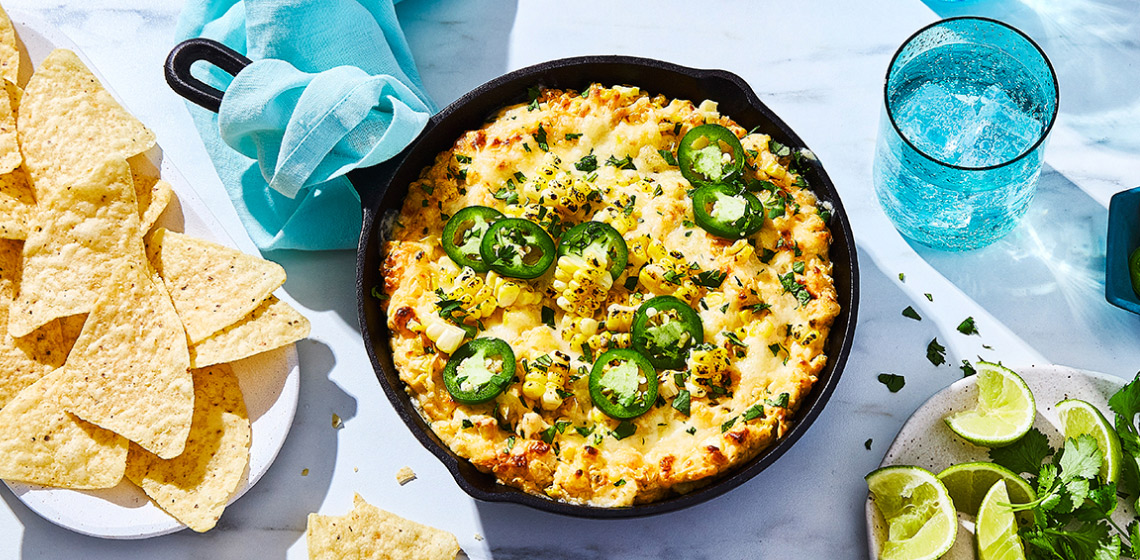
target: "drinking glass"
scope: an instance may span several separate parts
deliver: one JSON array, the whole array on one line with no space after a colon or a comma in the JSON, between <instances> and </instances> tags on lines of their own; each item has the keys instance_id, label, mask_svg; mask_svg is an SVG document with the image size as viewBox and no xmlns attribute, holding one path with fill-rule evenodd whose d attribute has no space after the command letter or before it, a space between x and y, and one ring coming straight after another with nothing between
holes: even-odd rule
<instances>
[{"instance_id":1,"label":"drinking glass","mask_svg":"<svg viewBox=\"0 0 1140 560\"><path fill-rule=\"evenodd\" d=\"M974 17L944 19L918 31L901 46L888 68L874 167L875 190L884 211L901 233L919 243L940 249L958 251L984 247L1011 231L1026 211L1037 186L1046 139L1057 115L1058 89L1055 71L1041 48L1020 31L996 20Z\"/></svg>"}]
</instances>

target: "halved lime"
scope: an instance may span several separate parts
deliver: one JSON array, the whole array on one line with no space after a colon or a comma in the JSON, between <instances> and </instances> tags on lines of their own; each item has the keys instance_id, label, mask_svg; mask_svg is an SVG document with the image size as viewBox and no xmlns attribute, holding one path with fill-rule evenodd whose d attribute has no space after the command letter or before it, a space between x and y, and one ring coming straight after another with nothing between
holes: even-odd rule
<instances>
[{"instance_id":1,"label":"halved lime","mask_svg":"<svg viewBox=\"0 0 1140 560\"><path fill-rule=\"evenodd\" d=\"M1009 506L1010 500L1005 481L1000 479L987 492L978 511L976 521L976 534L979 560L1025 560L1024 548L1019 536L1014 514Z\"/></svg>"},{"instance_id":2,"label":"halved lime","mask_svg":"<svg viewBox=\"0 0 1140 560\"><path fill-rule=\"evenodd\" d=\"M888 526L888 536L879 555L879 560L931 560L939 558L951 548L955 540L958 524L953 503L944 485L930 471L914 466L893 466L877 469L865 477L876 506Z\"/></svg>"},{"instance_id":3,"label":"halved lime","mask_svg":"<svg viewBox=\"0 0 1140 560\"><path fill-rule=\"evenodd\" d=\"M1122 454L1120 441L1112 425L1095 406L1081 400L1070 399L1059 402L1056 407L1061 423L1061 430L1066 439L1075 438L1083 434L1089 434L1095 439L1104 458L1100 475L1106 481L1119 483Z\"/></svg>"},{"instance_id":4,"label":"halved lime","mask_svg":"<svg viewBox=\"0 0 1140 560\"><path fill-rule=\"evenodd\" d=\"M957 511L971 515L977 514L987 492L999 481L1004 481L1010 498L1008 503L1019 504L1027 503L1034 500L1036 495L1032 487L1020 476L1006 468L996 464L987 462L971 462L951 466L936 475L945 486L955 506Z\"/></svg>"},{"instance_id":5,"label":"halved lime","mask_svg":"<svg viewBox=\"0 0 1140 560\"><path fill-rule=\"evenodd\" d=\"M978 402L974 409L962 411L947 417L945 421L951 430L971 443L986 447L999 447L1010 444L1024 435L1032 427L1036 413L1034 398L1026 383L1014 372L1000 365L986 362L978 362L975 366L977 377Z\"/></svg>"}]
</instances>

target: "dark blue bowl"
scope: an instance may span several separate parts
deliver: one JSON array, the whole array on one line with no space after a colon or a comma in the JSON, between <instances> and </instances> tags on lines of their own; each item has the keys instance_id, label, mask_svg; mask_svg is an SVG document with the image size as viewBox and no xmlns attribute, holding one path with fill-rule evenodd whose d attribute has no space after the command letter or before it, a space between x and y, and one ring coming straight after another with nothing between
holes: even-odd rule
<instances>
[{"instance_id":1,"label":"dark blue bowl","mask_svg":"<svg viewBox=\"0 0 1140 560\"><path fill-rule=\"evenodd\" d=\"M1109 209L1108 230L1106 248L1106 266L1105 289L1107 301L1119 307L1140 315L1140 298L1132 288L1128 264L1129 255L1140 245L1140 187L1118 193L1112 197Z\"/></svg>"}]
</instances>

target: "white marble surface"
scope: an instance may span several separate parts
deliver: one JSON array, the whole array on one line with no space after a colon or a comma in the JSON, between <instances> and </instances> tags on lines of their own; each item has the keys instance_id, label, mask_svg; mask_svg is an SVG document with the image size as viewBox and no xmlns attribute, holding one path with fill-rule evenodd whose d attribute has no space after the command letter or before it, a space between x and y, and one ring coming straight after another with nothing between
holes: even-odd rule
<instances>
[{"instance_id":1,"label":"white marble surface","mask_svg":"<svg viewBox=\"0 0 1140 560\"><path fill-rule=\"evenodd\" d=\"M477 503L464 495L440 464L418 444L398 419L373 376L357 328L352 252L271 254L290 274L285 289L313 321L313 336L298 345L303 374L299 412L281 456L258 486L225 513L217 529L201 536L188 531L142 542L108 542L68 533L35 516L5 490L0 490L0 558L305 558L304 529L308 512L345 513L355 491L390 511L455 532L470 558L775 558L836 559L864 557L863 475L874 468L906 417L929 396L961 376L956 368L932 366L925 358L926 344L937 335L953 364L979 356L1012 364L1057 363L1129 377L1140 367L1140 318L1106 304L1103 295L1106 208L1111 194L1140 184L1140 10L1133 0L818 1L814 2L695 1L621 2L608 1L405 0L398 8L428 89L441 105L503 72L553 58L587 54L631 54L738 73L816 151L834 180L850 213L860 251L861 307L854 352L830 404L799 443L767 471L722 497L683 511L642 520L594 521L558 517L517 506ZM982 14L1008 21L1039 40L1059 69L1062 111L1046 155L1046 170L1028 218L1012 235L988 248L968 254L942 253L910 245L893 230L874 198L870 180L884 71L895 48L916 29L945 15ZM128 107L156 132L160 143L235 239L252 251L180 100L164 86L161 69L182 3L165 0L4 0L5 7L35 14L65 32L80 46ZM905 389L893 395L874 379L880 371L907 375ZM981 337L959 335L954 327L967 316L975 316ZM393 475L405 464L417 471L418 479L400 488ZM910 304L925 318L918 323L899 315ZM331 428L333 413L345 418L343 429Z\"/></svg>"}]
</instances>

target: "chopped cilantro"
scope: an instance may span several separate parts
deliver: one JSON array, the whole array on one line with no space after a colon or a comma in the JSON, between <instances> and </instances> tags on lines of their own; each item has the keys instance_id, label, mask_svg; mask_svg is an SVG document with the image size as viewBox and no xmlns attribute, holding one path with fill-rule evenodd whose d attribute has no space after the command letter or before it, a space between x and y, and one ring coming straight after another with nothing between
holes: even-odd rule
<instances>
[{"instance_id":1,"label":"chopped cilantro","mask_svg":"<svg viewBox=\"0 0 1140 560\"><path fill-rule=\"evenodd\" d=\"M888 373L880 373L878 376L878 381L886 386L891 393L896 393L905 386L905 380L904 376Z\"/></svg>"},{"instance_id":2,"label":"chopped cilantro","mask_svg":"<svg viewBox=\"0 0 1140 560\"><path fill-rule=\"evenodd\" d=\"M962 360L960 368L963 373L963 377L971 376L976 374L976 371L972 365L966 360Z\"/></svg>"},{"instance_id":3,"label":"chopped cilantro","mask_svg":"<svg viewBox=\"0 0 1140 560\"><path fill-rule=\"evenodd\" d=\"M619 169L637 170L632 160L631 156L628 155L621 159L617 159L612 155L606 160L606 165L613 166Z\"/></svg>"},{"instance_id":4,"label":"chopped cilantro","mask_svg":"<svg viewBox=\"0 0 1140 560\"><path fill-rule=\"evenodd\" d=\"M678 163L672 151L663 149L657 151L665 161L668 164L672 166L677 166Z\"/></svg>"},{"instance_id":5,"label":"chopped cilantro","mask_svg":"<svg viewBox=\"0 0 1140 560\"><path fill-rule=\"evenodd\" d=\"M927 358L934 366L939 366L946 362L946 348L938 343L936 336L928 345L927 350Z\"/></svg>"},{"instance_id":6,"label":"chopped cilantro","mask_svg":"<svg viewBox=\"0 0 1140 560\"><path fill-rule=\"evenodd\" d=\"M581 133L566 133L564 138L568 141L573 140L580 138L583 134Z\"/></svg>"},{"instance_id":7,"label":"chopped cilantro","mask_svg":"<svg viewBox=\"0 0 1140 560\"><path fill-rule=\"evenodd\" d=\"M595 171L598 167L597 157L592 153L581 158L575 165L576 169L583 172L590 172Z\"/></svg>"},{"instance_id":8,"label":"chopped cilantro","mask_svg":"<svg viewBox=\"0 0 1140 560\"><path fill-rule=\"evenodd\" d=\"M535 110L539 108L539 103L538 99L541 94L540 88L536 87L531 87L527 90L529 101L528 112Z\"/></svg>"},{"instance_id":9,"label":"chopped cilantro","mask_svg":"<svg viewBox=\"0 0 1140 560\"><path fill-rule=\"evenodd\" d=\"M549 152L549 146L547 142L547 134L544 128L541 123L540 123L536 131L533 135L540 149L541 149L545 152Z\"/></svg>"},{"instance_id":10,"label":"chopped cilantro","mask_svg":"<svg viewBox=\"0 0 1140 560\"><path fill-rule=\"evenodd\" d=\"M805 263L802 261L797 261L793 263L793 271L798 274L803 274L805 270Z\"/></svg>"},{"instance_id":11,"label":"chopped cilantro","mask_svg":"<svg viewBox=\"0 0 1140 560\"><path fill-rule=\"evenodd\" d=\"M624 283L624 287L628 290L633 291L636 287L638 282L639 276L629 275L626 279Z\"/></svg>"},{"instance_id":12,"label":"chopped cilantro","mask_svg":"<svg viewBox=\"0 0 1140 560\"><path fill-rule=\"evenodd\" d=\"M730 344L739 347L743 348L747 348L749 346L740 339L736 333L731 331L726 331L723 333Z\"/></svg>"},{"instance_id":13,"label":"chopped cilantro","mask_svg":"<svg viewBox=\"0 0 1140 560\"><path fill-rule=\"evenodd\" d=\"M760 404L755 404L747 409L743 415L744 423L760 417L764 415L764 407Z\"/></svg>"},{"instance_id":14,"label":"chopped cilantro","mask_svg":"<svg viewBox=\"0 0 1140 560\"><path fill-rule=\"evenodd\" d=\"M900 272L898 275L899 281L905 283L906 278L905 273Z\"/></svg>"},{"instance_id":15,"label":"chopped cilantro","mask_svg":"<svg viewBox=\"0 0 1140 560\"><path fill-rule=\"evenodd\" d=\"M576 432L583 437L587 437L594 431L594 427L580 426L582 427L575 427Z\"/></svg>"},{"instance_id":16,"label":"chopped cilantro","mask_svg":"<svg viewBox=\"0 0 1140 560\"><path fill-rule=\"evenodd\" d=\"M555 313L553 309L544 305L541 309L541 316L542 322L551 328L555 328L555 322L554 317Z\"/></svg>"},{"instance_id":17,"label":"chopped cilantro","mask_svg":"<svg viewBox=\"0 0 1140 560\"><path fill-rule=\"evenodd\" d=\"M473 428L474 426L473 422L470 420L466 418L465 417L462 421L462 428L466 429Z\"/></svg>"},{"instance_id":18,"label":"chopped cilantro","mask_svg":"<svg viewBox=\"0 0 1140 560\"><path fill-rule=\"evenodd\" d=\"M730 419L721 425L721 432L724 433L728 431L736 422L739 417L735 416Z\"/></svg>"},{"instance_id":19,"label":"chopped cilantro","mask_svg":"<svg viewBox=\"0 0 1140 560\"><path fill-rule=\"evenodd\" d=\"M671 405L672 407L683 414L688 415L690 414L691 406L691 395L689 391L684 389L679 389L677 394L674 398Z\"/></svg>"},{"instance_id":20,"label":"chopped cilantro","mask_svg":"<svg viewBox=\"0 0 1140 560\"><path fill-rule=\"evenodd\" d=\"M791 154L791 149L787 146L773 139L769 141L769 150L774 156L779 157L783 157L787 156Z\"/></svg>"},{"instance_id":21,"label":"chopped cilantro","mask_svg":"<svg viewBox=\"0 0 1140 560\"><path fill-rule=\"evenodd\" d=\"M612 484L616 487L620 487L626 484L626 482L624 478L620 479Z\"/></svg>"},{"instance_id":22,"label":"chopped cilantro","mask_svg":"<svg viewBox=\"0 0 1140 560\"><path fill-rule=\"evenodd\" d=\"M712 288L719 288L723 282L727 277L727 273L717 270L712 270L708 271L703 271L696 275L694 279L695 283L701 286Z\"/></svg>"},{"instance_id":23,"label":"chopped cilantro","mask_svg":"<svg viewBox=\"0 0 1140 560\"><path fill-rule=\"evenodd\" d=\"M463 164L468 164L472 162L472 158L466 155L456 153L455 157L458 163Z\"/></svg>"},{"instance_id":24,"label":"chopped cilantro","mask_svg":"<svg viewBox=\"0 0 1140 560\"><path fill-rule=\"evenodd\" d=\"M509 453L513 448L516 441L516 436L512 435L506 439L506 449Z\"/></svg>"},{"instance_id":25,"label":"chopped cilantro","mask_svg":"<svg viewBox=\"0 0 1140 560\"><path fill-rule=\"evenodd\" d=\"M636 431L636 425L627 420L623 420L611 433L615 439L620 440L633 435Z\"/></svg>"},{"instance_id":26,"label":"chopped cilantro","mask_svg":"<svg viewBox=\"0 0 1140 560\"><path fill-rule=\"evenodd\" d=\"M967 335L974 335L979 334L975 324L974 318L972 316L966 318L958 325L957 330L961 333Z\"/></svg>"},{"instance_id":27,"label":"chopped cilantro","mask_svg":"<svg viewBox=\"0 0 1140 560\"><path fill-rule=\"evenodd\" d=\"M933 302L933 297L931 293L924 293L924 296L929 300L927 301Z\"/></svg>"},{"instance_id":28,"label":"chopped cilantro","mask_svg":"<svg viewBox=\"0 0 1140 560\"><path fill-rule=\"evenodd\" d=\"M696 427L691 427L686 430L686 432L690 435L694 435L696 432Z\"/></svg>"},{"instance_id":29,"label":"chopped cilantro","mask_svg":"<svg viewBox=\"0 0 1140 560\"><path fill-rule=\"evenodd\" d=\"M769 399L765 400L765 404L769 406L781 408L785 408L789 405L790 395L787 393L782 393L774 399Z\"/></svg>"},{"instance_id":30,"label":"chopped cilantro","mask_svg":"<svg viewBox=\"0 0 1140 560\"><path fill-rule=\"evenodd\" d=\"M873 439L872 438L868 438L864 443L865 449L870 450L871 448L872 443Z\"/></svg>"},{"instance_id":31,"label":"chopped cilantro","mask_svg":"<svg viewBox=\"0 0 1140 560\"><path fill-rule=\"evenodd\" d=\"M903 310L902 313L903 316L919 321L922 320L921 316L916 312L912 306L909 306Z\"/></svg>"}]
</instances>

